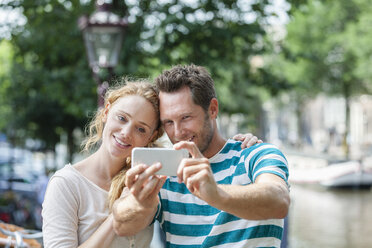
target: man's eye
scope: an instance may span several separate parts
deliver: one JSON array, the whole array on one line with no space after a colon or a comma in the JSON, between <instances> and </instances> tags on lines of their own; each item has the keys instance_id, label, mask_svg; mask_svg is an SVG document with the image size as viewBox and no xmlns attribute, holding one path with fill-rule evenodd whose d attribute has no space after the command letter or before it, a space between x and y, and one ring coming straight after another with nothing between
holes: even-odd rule
<instances>
[{"instance_id":1,"label":"man's eye","mask_svg":"<svg viewBox=\"0 0 372 248\"><path fill-rule=\"evenodd\" d=\"M189 116L185 116L181 118L184 120L185 120L191 117Z\"/></svg>"},{"instance_id":2,"label":"man's eye","mask_svg":"<svg viewBox=\"0 0 372 248\"><path fill-rule=\"evenodd\" d=\"M145 133L147 131L143 128L138 128L138 131L142 133Z\"/></svg>"},{"instance_id":3,"label":"man's eye","mask_svg":"<svg viewBox=\"0 0 372 248\"><path fill-rule=\"evenodd\" d=\"M165 126L168 126L172 124L172 121L167 121L163 122L164 127Z\"/></svg>"}]
</instances>

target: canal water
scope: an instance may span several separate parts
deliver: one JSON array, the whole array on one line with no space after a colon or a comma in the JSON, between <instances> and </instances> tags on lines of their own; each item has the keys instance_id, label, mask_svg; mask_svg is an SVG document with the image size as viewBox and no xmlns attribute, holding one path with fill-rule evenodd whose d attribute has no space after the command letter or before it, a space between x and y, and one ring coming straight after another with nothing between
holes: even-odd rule
<instances>
[{"instance_id":1,"label":"canal water","mask_svg":"<svg viewBox=\"0 0 372 248\"><path fill-rule=\"evenodd\" d=\"M329 189L318 187L308 187L296 185L291 185L291 204L288 222L289 223L288 244L288 248L305 248L309 247L324 248L372 248L372 189Z\"/></svg>"}]
</instances>

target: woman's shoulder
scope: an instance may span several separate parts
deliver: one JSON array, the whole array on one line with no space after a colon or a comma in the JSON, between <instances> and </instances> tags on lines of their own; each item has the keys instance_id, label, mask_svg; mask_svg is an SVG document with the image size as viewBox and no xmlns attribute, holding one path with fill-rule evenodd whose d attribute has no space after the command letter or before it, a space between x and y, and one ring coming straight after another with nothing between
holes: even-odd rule
<instances>
[{"instance_id":1,"label":"woman's shoulder","mask_svg":"<svg viewBox=\"0 0 372 248\"><path fill-rule=\"evenodd\" d=\"M80 180L81 176L79 172L70 164L66 164L64 167L56 171L52 177L51 177L50 181L63 181L72 182L72 183L77 180Z\"/></svg>"},{"instance_id":2,"label":"woman's shoulder","mask_svg":"<svg viewBox=\"0 0 372 248\"><path fill-rule=\"evenodd\" d=\"M59 204L63 204L59 201L66 202L71 202L72 200L77 198L79 185L79 181L78 177L74 171L74 170L70 164L69 164L56 171L49 181L46 191L44 203L45 202L49 203L54 202L59 202Z\"/></svg>"}]
</instances>

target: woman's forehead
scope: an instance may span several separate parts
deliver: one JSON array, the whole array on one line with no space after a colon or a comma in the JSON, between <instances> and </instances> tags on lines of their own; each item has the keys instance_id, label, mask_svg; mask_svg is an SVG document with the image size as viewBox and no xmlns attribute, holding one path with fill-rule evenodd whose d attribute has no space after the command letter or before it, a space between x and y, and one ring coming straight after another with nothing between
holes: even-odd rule
<instances>
[{"instance_id":1,"label":"woman's forehead","mask_svg":"<svg viewBox=\"0 0 372 248\"><path fill-rule=\"evenodd\" d=\"M135 95L129 95L120 98L115 101L112 107L112 110L119 112L124 112L131 116L133 118L146 123L148 124L157 121L159 117L158 116L153 105L145 98L141 96Z\"/></svg>"}]
</instances>

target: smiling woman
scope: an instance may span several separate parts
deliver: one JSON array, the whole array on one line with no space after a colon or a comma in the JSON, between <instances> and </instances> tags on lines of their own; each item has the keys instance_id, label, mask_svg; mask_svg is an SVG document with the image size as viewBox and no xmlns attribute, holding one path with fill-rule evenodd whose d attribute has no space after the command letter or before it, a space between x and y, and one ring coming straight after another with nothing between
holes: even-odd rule
<instances>
[{"instance_id":1,"label":"smiling woman","mask_svg":"<svg viewBox=\"0 0 372 248\"><path fill-rule=\"evenodd\" d=\"M130 167L130 156L133 148L151 145L162 133L159 120L159 102L157 93L150 83L141 81L142 82L129 82L108 90L106 95L104 108L98 110L88 129L88 136L84 144L84 150L88 151L97 145L98 149L85 159L73 165L67 165L56 173L50 180L46 193L42 211L43 223L44 247L133 247L149 247L152 238L153 226L149 226L135 236L129 237L117 237L113 230L113 218L110 210L113 203L121 194L123 189L126 170ZM160 188L164 182L155 176L152 181Z\"/></svg>"}]
</instances>

